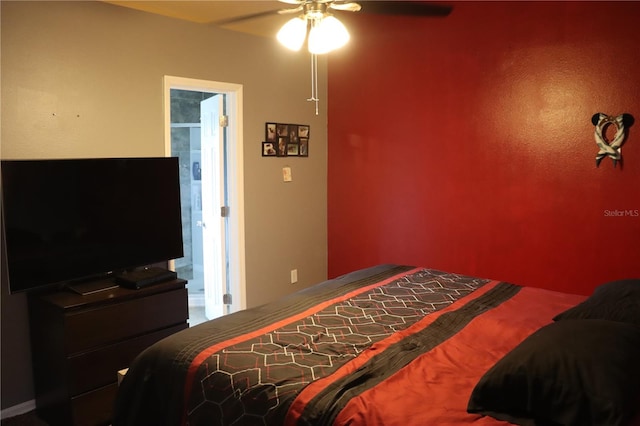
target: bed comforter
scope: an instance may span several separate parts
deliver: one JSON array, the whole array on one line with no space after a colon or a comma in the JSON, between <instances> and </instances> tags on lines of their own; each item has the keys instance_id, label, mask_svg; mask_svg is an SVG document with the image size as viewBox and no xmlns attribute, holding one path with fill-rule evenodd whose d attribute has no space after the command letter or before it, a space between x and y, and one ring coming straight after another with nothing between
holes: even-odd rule
<instances>
[{"instance_id":1,"label":"bed comforter","mask_svg":"<svg viewBox=\"0 0 640 426\"><path fill-rule=\"evenodd\" d=\"M132 364L120 387L115 407L114 426L175 425L466 425L508 425L506 421L467 412L470 394L482 375L503 356L536 330L552 322L553 316L585 300L584 296L572 295L418 267L391 265L381 265L352 273L311 287L270 304L232 314L185 330L161 341L146 350Z\"/></svg>"}]
</instances>

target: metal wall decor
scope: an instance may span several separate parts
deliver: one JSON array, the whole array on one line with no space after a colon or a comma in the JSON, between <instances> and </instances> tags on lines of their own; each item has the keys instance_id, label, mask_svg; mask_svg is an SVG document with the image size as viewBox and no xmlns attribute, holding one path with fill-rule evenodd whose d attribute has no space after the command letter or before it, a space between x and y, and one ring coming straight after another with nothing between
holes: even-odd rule
<instances>
[{"instance_id":1,"label":"metal wall decor","mask_svg":"<svg viewBox=\"0 0 640 426\"><path fill-rule=\"evenodd\" d=\"M262 156L269 157L308 157L309 151L310 125L291 124L267 122L265 125L265 141L262 142Z\"/></svg>"},{"instance_id":2,"label":"metal wall decor","mask_svg":"<svg viewBox=\"0 0 640 426\"><path fill-rule=\"evenodd\" d=\"M599 167L601 160L607 156L611 158L615 168L618 162L622 162L621 148L627 137L627 129L632 125L634 120L632 114L621 114L617 116L610 116L600 112L593 115L591 121L595 127L595 131L594 135L596 144L600 149L596 156L596 166ZM606 136L606 131L609 126L615 126L616 130L615 134L612 140L608 140Z\"/></svg>"}]
</instances>

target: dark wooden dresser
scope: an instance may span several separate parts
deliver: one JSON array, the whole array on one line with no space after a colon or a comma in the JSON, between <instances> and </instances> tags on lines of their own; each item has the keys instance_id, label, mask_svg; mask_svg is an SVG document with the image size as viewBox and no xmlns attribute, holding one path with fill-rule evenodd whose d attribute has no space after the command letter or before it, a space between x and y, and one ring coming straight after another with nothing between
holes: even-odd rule
<instances>
[{"instance_id":1,"label":"dark wooden dresser","mask_svg":"<svg viewBox=\"0 0 640 426\"><path fill-rule=\"evenodd\" d=\"M131 361L146 347L167 336L188 327L188 299L185 280L177 279L136 290L119 287L83 296L67 290L31 296L29 300L29 309L37 415L51 425L80 426L109 425L117 388L117 371L128 367Z\"/></svg>"}]
</instances>

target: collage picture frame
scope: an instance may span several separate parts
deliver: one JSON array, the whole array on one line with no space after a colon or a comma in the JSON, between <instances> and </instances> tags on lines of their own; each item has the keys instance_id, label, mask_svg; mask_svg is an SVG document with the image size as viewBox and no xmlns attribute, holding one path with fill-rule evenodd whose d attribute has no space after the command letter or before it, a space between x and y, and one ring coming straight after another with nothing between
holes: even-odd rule
<instances>
[{"instance_id":1,"label":"collage picture frame","mask_svg":"<svg viewBox=\"0 0 640 426\"><path fill-rule=\"evenodd\" d=\"M267 157L309 157L310 125L268 122L265 125L265 139L262 143L262 156Z\"/></svg>"}]
</instances>

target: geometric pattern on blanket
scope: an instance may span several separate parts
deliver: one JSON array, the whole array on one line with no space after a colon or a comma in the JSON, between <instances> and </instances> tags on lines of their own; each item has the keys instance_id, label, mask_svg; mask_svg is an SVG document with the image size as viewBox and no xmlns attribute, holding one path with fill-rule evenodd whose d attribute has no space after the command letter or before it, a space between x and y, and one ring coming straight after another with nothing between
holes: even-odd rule
<instances>
[{"instance_id":1,"label":"geometric pattern on blanket","mask_svg":"<svg viewBox=\"0 0 640 426\"><path fill-rule=\"evenodd\" d=\"M374 288L346 300L339 301L305 318L278 328L260 336L229 346L210 356L199 367L199 391L192 389L187 417L191 420L207 417L212 424L271 424L281 422L295 396L310 382L330 374L373 344L418 321L426 315L446 307L490 281L485 279L427 269L423 269L399 278L385 285Z\"/></svg>"}]
</instances>

